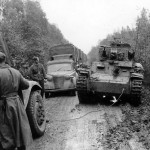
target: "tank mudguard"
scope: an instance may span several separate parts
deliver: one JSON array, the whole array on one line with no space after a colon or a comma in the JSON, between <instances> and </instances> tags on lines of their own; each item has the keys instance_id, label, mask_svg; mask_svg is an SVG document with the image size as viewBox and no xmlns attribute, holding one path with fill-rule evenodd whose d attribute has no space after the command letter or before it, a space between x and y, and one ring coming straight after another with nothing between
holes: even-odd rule
<instances>
[{"instance_id":1,"label":"tank mudguard","mask_svg":"<svg viewBox=\"0 0 150 150\"><path fill-rule=\"evenodd\" d=\"M30 96L30 95L33 89L34 90L39 90L39 92L40 92L42 88L40 87L42 86L38 85L40 84L34 81L28 81L29 83L29 88L25 90L22 90L23 98L24 104L26 109Z\"/></svg>"},{"instance_id":2,"label":"tank mudguard","mask_svg":"<svg viewBox=\"0 0 150 150\"><path fill-rule=\"evenodd\" d=\"M132 73L131 75L131 79L133 79L134 78L143 80L144 78L145 77L141 74L137 73Z\"/></svg>"}]
</instances>

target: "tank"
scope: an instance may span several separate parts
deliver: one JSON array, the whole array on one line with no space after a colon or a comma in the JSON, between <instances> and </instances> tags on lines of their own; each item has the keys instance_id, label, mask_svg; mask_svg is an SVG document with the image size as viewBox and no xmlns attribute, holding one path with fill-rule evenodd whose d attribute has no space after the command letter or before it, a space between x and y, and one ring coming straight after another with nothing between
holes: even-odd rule
<instances>
[{"instance_id":1,"label":"tank","mask_svg":"<svg viewBox=\"0 0 150 150\"><path fill-rule=\"evenodd\" d=\"M127 43L123 43L114 41L116 42L111 42L109 46L100 46L99 51L99 61L93 62L90 68L83 67L78 69L78 72L79 76L77 82L77 92L79 100L80 103L84 103L97 102L97 100L105 99L114 101L118 101L125 98L125 100L131 100L129 101L135 105L136 105L140 104L142 87L144 75L143 76L144 71L143 66L139 63L135 62L134 59L135 52L131 50L131 46Z\"/></svg>"}]
</instances>

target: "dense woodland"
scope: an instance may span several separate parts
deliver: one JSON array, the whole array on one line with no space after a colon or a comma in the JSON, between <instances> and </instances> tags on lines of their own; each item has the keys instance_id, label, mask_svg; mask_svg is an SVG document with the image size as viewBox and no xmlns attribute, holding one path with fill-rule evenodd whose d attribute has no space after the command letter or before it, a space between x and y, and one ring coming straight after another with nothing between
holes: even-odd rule
<instances>
[{"instance_id":1,"label":"dense woodland","mask_svg":"<svg viewBox=\"0 0 150 150\"><path fill-rule=\"evenodd\" d=\"M144 9L141 12L140 16L137 17L136 22L136 26L135 28L131 28L127 26L126 28L122 28L121 31L114 32L112 35L109 35L104 39L99 42L98 45L92 48L88 55L90 63L98 59L98 50L101 44L102 45L109 45L110 41L114 40L114 38L117 38L124 42L129 42L127 43L131 44L132 49L135 51L135 60L143 65L145 70L145 74L150 74L150 36L150 13L148 13L148 10Z\"/></svg>"},{"instance_id":2,"label":"dense woodland","mask_svg":"<svg viewBox=\"0 0 150 150\"><path fill-rule=\"evenodd\" d=\"M19 63L19 61L27 61L30 65L32 60L33 55L39 56L41 61L45 64L48 59L48 52L50 48L55 45L65 43L69 43L63 36L61 32L55 24L51 24L46 17L46 15L43 11L38 1L28 0L6 0L6 3L4 5L3 16L3 20L0 25L1 25L1 30L4 38L7 44L8 48L10 54L13 59L17 59ZM150 62L150 14L145 8L141 12L140 16L137 17L136 22L136 27L134 28L126 27L125 29L124 27L119 31L115 32L99 42L98 45L92 48L88 55L90 63L91 62L98 59L98 50L100 45L109 45L109 42L115 38L120 38L123 42L127 42L131 44L132 48L136 53L136 61L142 63L145 69L145 74L150 74L150 68L149 70Z\"/></svg>"},{"instance_id":3,"label":"dense woodland","mask_svg":"<svg viewBox=\"0 0 150 150\"><path fill-rule=\"evenodd\" d=\"M57 27L56 25L49 23L48 19L47 19L45 14L41 8L39 2L31 0L6 0L6 2L3 7L3 19L1 23L1 30L4 38L7 44L10 55L14 60L14 58L17 60L18 64L23 61L29 62L29 64L31 64L33 56L35 55L40 57L40 61L45 64L48 58L48 52L50 48L51 47L55 45L64 43L68 43L68 42L63 36L61 32Z\"/></svg>"}]
</instances>

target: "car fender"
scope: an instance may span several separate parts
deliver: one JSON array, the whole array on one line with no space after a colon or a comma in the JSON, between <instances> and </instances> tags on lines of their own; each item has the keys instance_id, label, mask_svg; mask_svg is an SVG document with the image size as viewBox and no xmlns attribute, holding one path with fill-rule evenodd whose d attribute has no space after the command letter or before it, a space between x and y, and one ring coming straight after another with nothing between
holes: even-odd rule
<instances>
[{"instance_id":1,"label":"car fender","mask_svg":"<svg viewBox=\"0 0 150 150\"><path fill-rule=\"evenodd\" d=\"M41 92L41 88L42 89L38 82L34 81L28 81L29 83L29 88L25 90L22 90L23 97L25 108L26 108L29 101L30 96L31 92L36 90L40 92Z\"/></svg>"},{"instance_id":2,"label":"car fender","mask_svg":"<svg viewBox=\"0 0 150 150\"><path fill-rule=\"evenodd\" d=\"M76 84L77 78L76 77L73 77L73 83L76 88Z\"/></svg>"}]
</instances>

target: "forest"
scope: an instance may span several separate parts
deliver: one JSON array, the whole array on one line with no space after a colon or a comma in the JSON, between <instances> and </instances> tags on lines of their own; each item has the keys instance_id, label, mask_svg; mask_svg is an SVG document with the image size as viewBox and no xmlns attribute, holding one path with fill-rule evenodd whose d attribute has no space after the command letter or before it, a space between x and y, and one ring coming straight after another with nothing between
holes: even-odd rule
<instances>
[{"instance_id":1,"label":"forest","mask_svg":"<svg viewBox=\"0 0 150 150\"><path fill-rule=\"evenodd\" d=\"M21 62L27 62L31 65L33 56L39 56L40 60L43 64L46 64L48 57L48 52L50 48L51 47L58 44L68 43L68 42L63 36L61 32L57 26L55 24L49 23L50 21L46 18L46 14L43 11L38 1L28 0L5 0L2 6L3 6L3 18L1 22L0 21L1 33L6 43L9 51L9 53L13 60L15 59L18 65Z\"/></svg>"},{"instance_id":2,"label":"forest","mask_svg":"<svg viewBox=\"0 0 150 150\"><path fill-rule=\"evenodd\" d=\"M43 11L38 1L28 0L5 0L3 7L3 20L0 22L1 32L7 44L10 55L12 59L16 59L18 63L24 61L28 62L31 64L33 56L39 56L41 63L46 64L48 57L49 48L58 44L65 44L70 42L65 39L63 35L57 26L57 25L53 24L46 18L46 14ZM150 15L149 11L144 8L143 9L140 14L136 19L136 23L134 28L126 27L122 27L121 31L117 31L112 34L107 35L105 39L99 41L97 45L93 47L89 53L88 52L88 57L90 62L97 60L98 54L98 50L100 45L109 45L109 42L115 38L113 37L118 38L122 40L121 41L130 43L132 48L135 52L135 58L136 62L140 62L143 66L145 70L145 75L149 77L150 71L149 67L150 65Z\"/></svg>"},{"instance_id":3,"label":"forest","mask_svg":"<svg viewBox=\"0 0 150 150\"><path fill-rule=\"evenodd\" d=\"M102 45L109 45L110 41L113 41L115 37L116 38L119 39L123 42L126 42L130 44L133 51L135 51L135 61L141 63L143 66L145 70L145 76L147 80L149 79L150 81L150 78L148 78L150 74L150 68L149 70L150 64L150 13L144 7L138 17L137 15L135 28L131 28L129 27L130 26L124 27L123 26L121 30L108 35L107 36L105 39L99 41L97 45L93 47L92 48L90 52L88 54L88 58L90 62L90 63L96 60L98 60L98 50L101 44Z\"/></svg>"}]
</instances>

